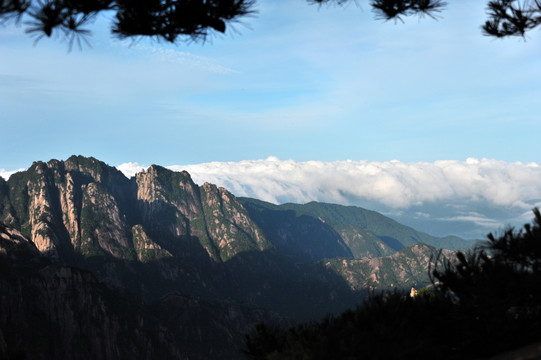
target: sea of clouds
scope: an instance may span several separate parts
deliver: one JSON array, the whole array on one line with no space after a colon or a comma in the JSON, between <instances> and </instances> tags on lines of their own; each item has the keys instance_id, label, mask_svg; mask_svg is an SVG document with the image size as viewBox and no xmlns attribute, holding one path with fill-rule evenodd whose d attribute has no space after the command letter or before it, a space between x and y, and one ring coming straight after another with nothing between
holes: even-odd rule
<instances>
[{"instance_id":1,"label":"sea of clouds","mask_svg":"<svg viewBox=\"0 0 541 360\"><path fill-rule=\"evenodd\" d=\"M470 158L464 161L449 160L432 162L368 161L337 161L331 162L313 161L299 162L271 157L265 159L234 162L214 162L191 165L172 165L166 167L176 171L187 170L197 184L208 182L224 187L237 196L251 197L278 204L289 202L302 203L316 201L359 206L378 211L417 229L441 236L453 234L467 238L483 238L489 232L500 232L506 225L519 226L532 220L532 208L541 205L541 166L536 163L507 162L495 160ZM132 176L146 167L136 163L126 163L116 167L128 176Z\"/></svg>"},{"instance_id":2,"label":"sea of clouds","mask_svg":"<svg viewBox=\"0 0 541 360\"><path fill-rule=\"evenodd\" d=\"M171 165L166 167L175 171L187 170L197 184L209 182L226 188L237 196L251 197L278 204L289 202L300 203L316 201L358 206L380 212L400 222L431 234L441 236L454 234L465 238L484 238L487 233L501 231L506 225L519 227L533 218L531 210L535 207L541 207L541 166L536 163L507 162L498 160L470 158L464 161L450 160L430 162L370 161L335 161L331 162L313 161L299 162L270 157L266 159L232 162L216 162L188 165ZM148 167L137 163L124 163L116 167L129 177ZM0 176L7 180L15 171L0 169Z\"/></svg>"}]
</instances>

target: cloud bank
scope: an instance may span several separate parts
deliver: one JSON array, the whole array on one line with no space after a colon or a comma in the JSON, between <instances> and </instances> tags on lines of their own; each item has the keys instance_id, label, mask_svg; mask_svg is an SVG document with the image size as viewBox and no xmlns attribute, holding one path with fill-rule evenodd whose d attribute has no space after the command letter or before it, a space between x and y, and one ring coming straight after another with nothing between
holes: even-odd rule
<instances>
[{"instance_id":1,"label":"cloud bank","mask_svg":"<svg viewBox=\"0 0 541 360\"><path fill-rule=\"evenodd\" d=\"M27 169L20 169L12 171L8 171L4 169L0 169L0 177L1 177L5 180L9 179L9 177L13 174L17 172L24 171Z\"/></svg>"},{"instance_id":2,"label":"cloud bank","mask_svg":"<svg viewBox=\"0 0 541 360\"><path fill-rule=\"evenodd\" d=\"M170 165L169 169L177 171L185 170L189 172L196 183L210 182L226 188L237 196L251 197L278 204L288 202L303 203L315 201L361 206L385 213L404 223L437 235L454 234L467 237L484 237L488 231L496 231L504 225L521 225L532 218L531 208L541 205L541 166L536 163L506 162L497 160L469 158L465 161L450 160L430 162L404 162L396 161L378 162L349 160L330 162L315 161L299 162L270 157L266 159L235 162L214 162L191 165ZM129 177L145 167L136 163L126 163L117 167Z\"/></svg>"},{"instance_id":3,"label":"cloud bank","mask_svg":"<svg viewBox=\"0 0 541 360\"><path fill-rule=\"evenodd\" d=\"M274 203L320 201L344 204L354 204L361 199L382 203L389 208L404 209L430 202L438 202L449 200L485 201L498 206L516 207L527 209L541 200L541 167L536 163L523 164L519 162L513 163L487 159L481 160L470 158L465 161L456 161L416 162L406 163L398 161L380 162L358 161L347 161L325 162L318 161L296 162L292 160L280 160L274 157L270 157L264 160L256 160L236 162L216 162L183 166L175 165L168 167L173 170L187 170L196 182L211 182L227 188L238 196L254 197Z\"/></svg>"}]
</instances>

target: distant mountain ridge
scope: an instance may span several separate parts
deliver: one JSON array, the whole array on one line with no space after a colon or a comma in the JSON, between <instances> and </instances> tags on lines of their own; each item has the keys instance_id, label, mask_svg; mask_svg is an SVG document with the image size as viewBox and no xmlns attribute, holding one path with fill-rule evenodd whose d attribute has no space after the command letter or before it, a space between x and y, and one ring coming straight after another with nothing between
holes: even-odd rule
<instances>
[{"instance_id":1,"label":"distant mountain ridge","mask_svg":"<svg viewBox=\"0 0 541 360\"><path fill-rule=\"evenodd\" d=\"M239 198L257 224L264 229L270 240L284 252L299 259L306 258L312 260L317 260L328 257L351 257L356 259L386 256L418 243L423 243L439 248L453 250L466 249L472 246L472 242L453 236L442 238L435 237L401 224L379 213L357 207L315 202L311 202L303 205L290 203L281 205L276 205L259 200L248 198ZM326 242L328 249L322 248L319 253L303 254L308 249L312 250L316 246L323 247ZM308 242L314 239L320 240L315 244ZM299 247L293 248L294 241L298 242Z\"/></svg>"},{"instance_id":2,"label":"distant mountain ridge","mask_svg":"<svg viewBox=\"0 0 541 360\"><path fill-rule=\"evenodd\" d=\"M427 267L437 248L419 242L455 249L470 244L455 238L435 238L402 225L380 214L359 208L319 203L274 205L253 199L237 198L225 189L206 183L200 186L194 183L187 172L176 172L154 165L128 179L120 171L94 158L73 156L65 161L34 162L28 170L14 174L6 181L0 177L0 223L12 245L19 238L28 239L15 246L7 245L1 249L6 262L14 264L7 273L25 282L14 253L23 246L25 257L46 260L57 266L90 271L99 281L141 299L134 302L144 312L152 304L166 304L171 314L158 316L158 321L177 316L179 321L188 321L186 307L192 306L205 328L223 327L232 340L221 345L228 357L237 357L238 350L231 347L242 342L239 329L250 329L258 321L271 319L275 321L316 319L330 312L338 312L359 303L369 292L377 289L419 287L428 284ZM205 358L222 350L196 346L192 340L182 341L186 349L171 350L173 354L198 354ZM170 330L178 337L190 339L183 329ZM5 335L11 326L0 322L0 329ZM227 323L244 318L229 330ZM67 277L80 276L74 269Z\"/></svg>"},{"instance_id":3,"label":"distant mountain ridge","mask_svg":"<svg viewBox=\"0 0 541 360\"><path fill-rule=\"evenodd\" d=\"M66 161L35 162L27 171L14 174L6 181L0 183L0 222L19 231L36 246L39 251L63 263L88 269L107 282L141 295L147 301L154 301L167 293L177 291L210 300L229 298L252 303L298 318L309 318L349 306L358 298L336 274L317 263L295 264L283 256L267 238L239 201L228 191L210 184L195 185L187 172L176 172L154 165L129 180L118 170L96 159L73 155ZM330 292L338 294L330 301L325 300ZM283 301L284 295L291 301Z\"/></svg>"}]
</instances>

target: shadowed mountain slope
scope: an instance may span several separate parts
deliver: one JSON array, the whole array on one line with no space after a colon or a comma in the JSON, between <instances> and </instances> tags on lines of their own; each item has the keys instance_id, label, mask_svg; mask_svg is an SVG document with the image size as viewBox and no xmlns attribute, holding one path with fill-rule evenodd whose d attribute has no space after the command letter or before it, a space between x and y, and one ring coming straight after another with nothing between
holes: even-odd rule
<instances>
[{"instance_id":1,"label":"shadowed mountain slope","mask_svg":"<svg viewBox=\"0 0 541 360\"><path fill-rule=\"evenodd\" d=\"M194 183L187 172L176 172L154 165L129 179L116 169L94 158L73 156L65 161L36 162L27 170L12 175L7 181L0 178L0 223L2 227L2 268L3 304L13 317L3 317L0 330L6 344L0 351L14 358L22 348L35 346L46 354L44 359L67 358L89 347L94 358L132 357L132 353L149 354L146 358L235 358L244 336L258 321L276 322L318 319L328 313L337 313L360 303L370 291L392 287L428 284L426 273L430 257L436 250L419 242L442 241L401 225L379 214L358 208L319 203L275 205L252 199L238 199L226 190L207 183L200 186ZM110 336L110 340L89 343L81 337L87 326L92 336ZM101 328L86 323L94 321L89 316L105 321ZM125 341L119 337L124 330L129 335ZM36 312L45 314L34 319ZM12 336L10 327L17 327Z\"/></svg>"},{"instance_id":2,"label":"shadowed mountain slope","mask_svg":"<svg viewBox=\"0 0 541 360\"><path fill-rule=\"evenodd\" d=\"M7 359L174 359L242 358L240 349L243 345L244 334L250 331L256 323L263 321L285 325L289 324L281 316L249 304L239 304L229 300L210 302L177 293L170 294L149 305L145 305L139 297L100 281L91 272L60 264L49 257L41 255L36 247L17 230L0 225L0 312L0 359Z\"/></svg>"},{"instance_id":3,"label":"shadowed mountain slope","mask_svg":"<svg viewBox=\"0 0 541 360\"><path fill-rule=\"evenodd\" d=\"M474 243L453 236L438 238L415 230L399 223L379 213L357 207L314 202L303 204L290 204L276 205L258 200L247 198L239 198L257 224L264 230L266 235L276 246L289 255L299 260L308 259L312 260L333 257L369 258L390 255L407 247L419 243L424 243L439 248L453 250L470 248ZM308 249L313 252L307 254Z\"/></svg>"},{"instance_id":4,"label":"shadowed mountain slope","mask_svg":"<svg viewBox=\"0 0 541 360\"><path fill-rule=\"evenodd\" d=\"M154 165L129 180L117 170L93 158L73 156L64 161L35 162L27 171L19 172L0 184L0 222L20 230L40 252L59 262L90 270L101 279L139 295L146 301L153 302L170 292L180 292L212 301L228 298L267 307L294 318L305 319L321 316L330 311L338 311L354 304L359 298L338 275L317 263L296 264L286 257L269 241L241 203L228 191L211 184L196 185L187 172L176 172Z\"/></svg>"}]
</instances>

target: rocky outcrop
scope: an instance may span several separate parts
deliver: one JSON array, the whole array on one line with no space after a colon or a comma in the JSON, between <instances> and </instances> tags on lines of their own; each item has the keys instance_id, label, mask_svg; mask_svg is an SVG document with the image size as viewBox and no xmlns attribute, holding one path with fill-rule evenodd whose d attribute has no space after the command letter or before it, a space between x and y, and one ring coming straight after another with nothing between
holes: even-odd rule
<instances>
[{"instance_id":1,"label":"rocky outcrop","mask_svg":"<svg viewBox=\"0 0 541 360\"><path fill-rule=\"evenodd\" d=\"M133 180L127 179L117 170L95 159L74 156L65 161L36 162L27 171L16 174L4 185L4 209L0 221L22 229L41 252L58 258L59 252L79 254L86 256L109 255L119 259L136 260L153 258L148 251L151 243L157 257L172 255L189 256L194 242L198 243L215 262L226 261L242 251L260 251L271 247L260 229L252 222L242 205L225 189L206 184L200 187L194 183L187 172L176 172L154 165L138 174ZM145 236L134 239L134 233Z\"/></svg>"},{"instance_id":2,"label":"rocky outcrop","mask_svg":"<svg viewBox=\"0 0 541 360\"><path fill-rule=\"evenodd\" d=\"M40 253L33 243L26 238L18 231L16 229L10 228L0 223L0 261L4 261L7 263L13 261L19 261L23 258L34 258L40 256Z\"/></svg>"},{"instance_id":3,"label":"rocky outcrop","mask_svg":"<svg viewBox=\"0 0 541 360\"><path fill-rule=\"evenodd\" d=\"M136 225L132 227L132 233L133 243L137 257L138 261L143 262L147 262L164 258L168 257L172 257L172 254L168 251L164 249L158 244L151 239L146 233L142 225Z\"/></svg>"},{"instance_id":4,"label":"rocky outcrop","mask_svg":"<svg viewBox=\"0 0 541 360\"><path fill-rule=\"evenodd\" d=\"M30 359L47 360L68 359L72 360L115 359L240 359L245 334L253 330L255 325L261 321L284 325L289 324L281 316L252 305L240 305L231 301L219 301L209 302L182 294L170 294L151 306L143 304L138 297L101 282L90 272L73 267L60 265L43 256L34 245L19 232L0 224L0 310L0 359Z\"/></svg>"},{"instance_id":5,"label":"rocky outcrop","mask_svg":"<svg viewBox=\"0 0 541 360\"><path fill-rule=\"evenodd\" d=\"M64 358L73 356L74 342L101 350L92 353L96 358L133 357L131 350L119 350L108 340L91 343L81 337L87 325L93 335L102 333L121 343L118 333L130 334L125 346L133 346L138 354L155 354L155 345L163 349L163 358L182 358L197 343L198 351L191 350L189 358L201 356L230 358L231 349L239 344L240 333L261 316L260 306L297 320L317 319L327 313L337 313L362 301L367 289L420 285L426 278L428 254L423 247L403 248L423 236L379 215L329 204L284 205L278 206L250 199L239 200L225 189L208 183L198 186L187 172L176 172L154 165L129 179L117 170L93 158L74 156L64 161L36 162L26 171L13 174L7 182L0 178L0 222L9 225L0 239L0 256L17 262L16 266L7 265L5 273L17 281L4 283L6 293L13 303L5 304L23 325L36 322L67 339L67 343L54 342L40 346L50 352L49 346L57 346L67 351L57 355ZM9 343L12 349L24 349L25 343L18 343L2 329L0 343ZM231 340L217 341L225 350L207 350L206 345L212 336ZM91 317L77 316L78 312L84 312L105 322L102 327L85 324ZM362 259L358 256L395 253L400 248L403 252L377 259ZM150 311L146 304L158 302L161 306ZM28 316L36 313L49 314L37 320ZM31 306L33 297L27 294L36 294L40 304ZM368 230L369 217L379 221ZM116 304L130 311L119 314ZM172 309L168 314L157 308ZM7 318L5 324L16 324ZM26 327L21 334L32 331ZM167 325L169 319L177 319Z\"/></svg>"},{"instance_id":6,"label":"rocky outcrop","mask_svg":"<svg viewBox=\"0 0 541 360\"><path fill-rule=\"evenodd\" d=\"M444 258L450 258L455 252L448 250L439 250L431 246L420 243L406 248L390 256L375 258L353 259L330 259L325 261L325 266L332 270L346 280L352 290L369 289L397 289L406 290L412 287L423 287L430 283L428 274L431 264L434 265L438 256L440 261Z\"/></svg>"},{"instance_id":7,"label":"rocky outcrop","mask_svg":"<svg viewBox=\"0 0 541 360\"><path fill-rule=\"evenodd\" d=\"M204 183L200 190L201 194L201 201L203 206L205 217L205 225L213 247L218 253L221 260L225 261L242 252L251 251L262 251L271 247L271 245L266 239L261 231L249 217L248 213L236 198L224 188L220 188L208 183Z\"/></svg>"},{"instance_id":8,"label":"rocky outcrop","mask_svg":"<svg viewBox=\"0 0 541 360\"><path fill-rule=\"evenodd\" d=\"M58 252L57 248L60 242L57 236L52 229L52 224L54 220L54 210L52 189L48 175L48 168L43 164L37 164L34 169L35 181L27 181L26 186L28 190L28 224L30 231L32 241L42 253L46 253L54 257L58 257Z\"/></svg>"},{"instance_id":9,"label":"rocky outcrop","mask_svg":"<svg viewBox=\"0 0 541 360\"><path fill-rule=\"evenodd\" d=\"M125 202L124 189L129 182L121 173L92 158L74 157L65 162L54 160L47 162L36 162L26 171L14 174L7 183L7 190L4 196L4 209L0 221L17 228L34 243L41 252L57 258L73 252L85 253L93 242L98 243L99 249L121 257L126 256L123 247L130 243L127 238L116 236L122 232L119 228L126 227L120 220L126 214L115 206L119 200ZM97 215L95 210L100 210L107 218L105 222L100 223L101 227L82 228ZM117 243L113 246L109 240Z\"/></svg>"},{"instance_id":10,"label":"rocky outcrop","mask_svg":"<svg viewBox=\"0 0 541 360\"><path fill-rule=\"evenodd\" d=\"M207 183L200 187L195 184L187 172L174 172L159 166L153 165L147 170L136 174L137 192L137 199L145 228L149 229L149 233L161 238L170 238L170 241L181 241L196 240L207 253L210 258L219 262L226 261L241 252L248 251L260 251L269 248L270 244L265 238L260 229L254 224L243 207L233 195L226 190Z\"/></svg>"},{"instance_id":11,"label":"rocky outcrop","mask_svg":"<svg viewBox=\"0 0 541 360\"><path fill-rule=\"evenodd\" d=\"M65 182L56 184L59 190L61 211L63 223L69 235L72 246L79 249L81 242L81 232L79 224L80 222L80 214L78 205L76 202L77 197L76 190L76 185L71 173L67 172L65 176Z\"/></svg>"},{"instance_id":12,"label":"rocky outcrop","mask_svg":"<svg viewBox=\"0 0 541 360\"><path fill-rule=\"evenodd\" d=\"M76 249L83 255L96 255L104 252L109 254L116 258L127 259L133 259L133 254L129 228L126 219L121 212L115 198L110 194L98 183L91 182L87 185L81 185L82 199L80 227L81 225L81 241L80 248Z\"/></svg>"}]
</instances>

